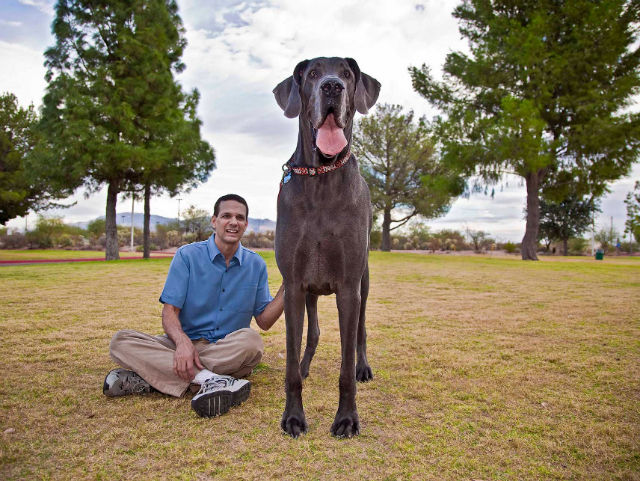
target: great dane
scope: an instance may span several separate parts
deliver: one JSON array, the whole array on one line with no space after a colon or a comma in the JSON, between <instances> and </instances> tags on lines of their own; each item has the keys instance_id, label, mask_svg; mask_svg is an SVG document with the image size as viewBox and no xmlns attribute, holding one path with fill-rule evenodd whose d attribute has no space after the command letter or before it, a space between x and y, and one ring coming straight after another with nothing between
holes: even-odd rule
<instances>
[{"instance_id":1,"label":"great dane","mask_svg":"<svg viewBox=\"0 0 640 481\"><path fill-rule=\"evenodd\" d=\"M277 85L273 92L286 117L299 119L299 132L296 150L285 168L277 205L276 258L285 288L286 347L286 404L281 423L282 429L294 438L308 430L302 403L302 379L306 376L319 339L317 300L319 295L336 294L341 342L342 361L339 380L339 406L330 432L335 436L348 437L359 434L359 420L356 405L356 381L370 381L373 377L366 353L365 308L369 285L368 257L369 235L372 221L369 189L359 172L357 161L350 151L355 110L365 115L378 99L380 83L360 70L356 61L350 58L316 58L302 61L296 66L292 75ZM301 363L300 358L305 306L308 318L307 346Z\"/></svg>"}]
</instances>

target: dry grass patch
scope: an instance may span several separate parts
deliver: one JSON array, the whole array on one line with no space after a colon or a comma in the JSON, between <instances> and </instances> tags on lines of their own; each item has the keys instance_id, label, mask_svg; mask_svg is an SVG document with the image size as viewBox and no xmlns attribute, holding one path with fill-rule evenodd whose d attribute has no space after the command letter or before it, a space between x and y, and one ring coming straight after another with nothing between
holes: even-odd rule
<instances>
[{"instance_id":1,"label":"dry grass patch","mask_svg":"<svg viewBox=\"0 0 640 481\"><path fill-rule=\"evenodd\" d=\"M175 399L156 394L107 400L100 390L105 374L114 366L107 355L110 338L117 329L133 328L152 333L161 332L159 297L170 260L18 266L0 268L0 354L4 362L0 392L0 479L381 479L452 480L493 479L640 479L640 376L640 271L638 261L621 259L524 262L515 259L371 253L371 291L368 307L369 358L375 375L373 382L357 386L362 435L350 440L336 440L328 434L337 406L340 355L335 300L332 295L319 301L321 339L303 395L310 432L297 441L281 434L279 424L284 404L284 320L262 335L266 346L265 358L253 375L251 399L221 418L200 419L190 409L189 398ZM281 280L271 252L265 252L273 293Z\"/></svg>"}]
</instances>

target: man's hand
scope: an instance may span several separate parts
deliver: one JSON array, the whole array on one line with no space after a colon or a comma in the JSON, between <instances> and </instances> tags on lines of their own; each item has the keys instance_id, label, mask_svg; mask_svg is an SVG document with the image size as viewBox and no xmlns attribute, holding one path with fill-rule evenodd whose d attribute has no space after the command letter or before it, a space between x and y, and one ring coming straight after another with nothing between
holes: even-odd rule
<instances>
[{"instance_id":1,"label":"man's hand","mask_svg":"<svg viewBox=\"0 0 640 481\"><path fill-rule=\"evenodd\" d=\"M206 369L201 363L198 353L190 339L188 339L177 344L174 359L174 371L178 376L187 381L192 381L195 375L194 364L199 370Z\"/></svg>"},{"instance_id":2,"label":"man's hand","mask_svg":"<svg viewBox=\"0 0 640 481\"><path fill-rule=\"evenodd\" d=\"M174 371L178 376L186 381L192 381L195 375L194 366L200 370L205 369L201 362L197 351L192 342L182 329L179 318L180 308L169 304L164 304L162 314L162 321L163 327L167 335L176 344L176 350L174 356L174 363L173 367Z\"/></svg>"}]
</instances>

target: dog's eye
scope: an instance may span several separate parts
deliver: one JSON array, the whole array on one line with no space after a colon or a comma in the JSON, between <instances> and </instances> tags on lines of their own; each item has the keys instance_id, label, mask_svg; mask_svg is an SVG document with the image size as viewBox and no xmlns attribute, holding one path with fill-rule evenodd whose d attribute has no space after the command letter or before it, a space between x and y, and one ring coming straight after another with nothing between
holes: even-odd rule
<instances>
[{"instance_id":1,"label":"dog's eye","mask_svg":"<svg viewBox=\"0 0 640 481\"><path fill-rule=\"evenodd\" d=\"M344 77L346 78L350 78L351 74L351 73L349 70L345 70L344 73Z\"/></svg>"},{"instance_id":2,"label":"dog's eye","mask_svg":"<svg viewBox=\"0 0 640 481\"><path fill-rule=\"evenodd\" d=\"M309 77L312 78L316 78L318 75L316 70L311 70L309 73Z\"/></svg>"}]
</instances>

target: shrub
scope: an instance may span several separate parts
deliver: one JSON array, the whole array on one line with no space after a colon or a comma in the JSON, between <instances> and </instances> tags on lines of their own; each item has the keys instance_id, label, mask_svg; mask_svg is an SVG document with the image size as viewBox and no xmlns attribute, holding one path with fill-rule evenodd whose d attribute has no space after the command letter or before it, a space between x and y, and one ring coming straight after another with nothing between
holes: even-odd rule
<instances>
[{"instance_id":1,"label":"shrub","mask_svg":"<svg viewBox=\"0 0 640 481\"><path fill-rule=\"evenodd\" d=\"M510 254L514 254L518 252L519 250L518 246L515 243L511 242L506 242L502 247L505 251L506 252Z\"/></svg>"}]
</instances>

